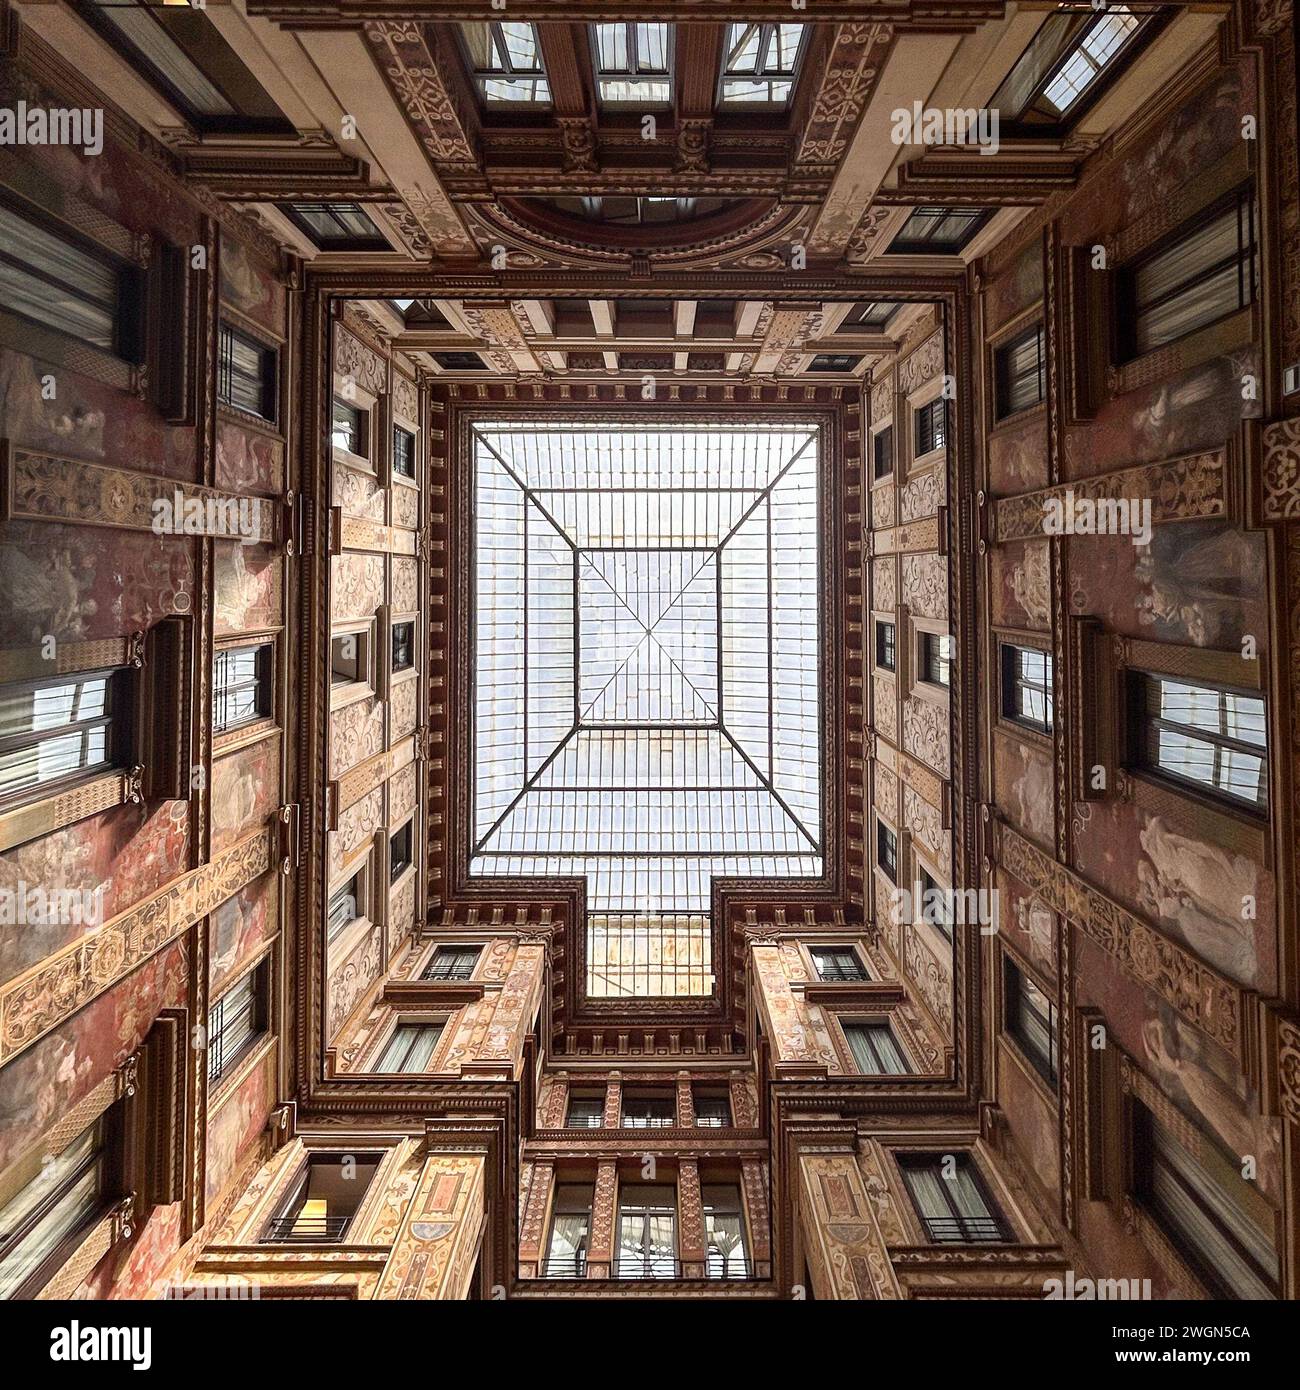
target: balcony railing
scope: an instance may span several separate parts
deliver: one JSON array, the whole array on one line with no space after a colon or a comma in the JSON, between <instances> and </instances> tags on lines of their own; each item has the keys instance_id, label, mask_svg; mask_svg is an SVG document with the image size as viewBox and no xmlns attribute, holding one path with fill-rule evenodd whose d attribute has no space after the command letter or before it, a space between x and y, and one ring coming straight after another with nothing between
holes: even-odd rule
<instances>
[{"instance_id":1,"label":"balcony railing","mask_svg":"<svg viewBox=\"0 0 1300 1390\"><path fill-rule=\"evenodd\" d=\"M680 1262L676 1258L652 1255L642 1256L624 1251L619 1251L613 1274L614 1279L678 1279L682 1278Z\"/></svg>"},{"instance_id":2,"label":"balcony railing","mask_svg":"<svg viewBox=\"0 0 1300 1390\"><path fill-rule=\"evenodd\" d=\"M587 1270L585 1251L580 1250L563 1254L559 1253L548 1255L543 1262L542 1275L547 1278L585 1278Z\"/></svg>"},{"instance_id":3,"label":"balcony railing","mask_svg":"<svg viewBox=\"0 0 1300 1390\"><path fill-rule=\"evenodd\" d=\"M867 973L859 967L827 964L820 964L817 968L820 982L868 982Z\"/></svg>"},{"instance_id":4,"label":"balcony railing","mask_svg":"<svg viewBox=\"0 0 1300 1390\"><path fill-rule=\"evenodd\" d=\"M992 1216L950 1216L946 1217L924 1217L924 1223L930 1240L936 1243L1007 1243L1009 1237L1000 1219Z\"/></svg>"},{"instance_id":5,"label":"balcony railing","mask_svg":"<svg viewBox=\"0 0 1300 1390\"><path fill-rule=\"evenodd\" d=\"M752 1260L746 1255L738 1255L734 1253L725 1257L719 1251L711 1250L708 1255L706 1263L707 1278L715 1280L748 1280L756 1277L755 1269Z\"/></svg>"},{"instance_id":6,"label":"balcony railing","mask_svg":"<svg viewBox=\"0 0 1300 1390\"><path fill-rule=\"evenodd\" d=\"M604 1120L603 1112L590 1113L580 1112L569 1113L564 1128L580 1128L589 1129L602 1128Z\"/></svg>"},{"instance_id":7,"label":"balcony railing","mask_svg":"<svg viewBox=\"0 0 1300 1390\"><path fill-rule=\"evenodd\" d=\"M309 1216L286 1215L272 1219L263 1237L264 1241L276 1243L317 1243L336 1242L342 1239L351 1217Z\"/></svg>"}]
</instances>

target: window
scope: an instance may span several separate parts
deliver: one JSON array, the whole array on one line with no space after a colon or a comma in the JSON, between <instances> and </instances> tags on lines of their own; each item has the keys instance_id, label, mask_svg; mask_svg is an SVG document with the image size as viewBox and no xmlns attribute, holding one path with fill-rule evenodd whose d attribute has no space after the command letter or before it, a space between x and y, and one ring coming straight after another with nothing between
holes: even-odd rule
<instances>
[{"instance_id":1,"label":"window","mask_svg":"<svg viewBox=\"0 0 1300 1390\"><path fill-rule=\"evenodd\" d=\"M1003 642L1001 646L1002 712L1007 719L1045 734L1051 733L1053 728L1053 659L1051 654L1035 648L1026 648Z\"/></svg>"},{"instance_id":2,"label":"window","mask_svg":"<svg viewBox=\"0 0 1300 1390\"><path fill-rule=\"evenodd\" d=\"M604 1094L592 1095L570 1094L566 1119L566 1128L602 1128L604 1119Z\"/></svg>"},{"instance_id":3,"label":"window","mask_svg":"<svg viewBox=\"0 0 1300 1390\"><path fill-rule=\"evenodd\" d=\"M1037 405L1045 399L1046 387L1043 326L1039 324L996 350L995 365L996 413L999 419Z\"/></svg>"},{"instance_id":4,"label":"window","mask_svg":"<svg viewBox=\"0 0 1300 1390\"><path fill-rule=\"evenodd\" d=\"M1099 96L1105 84L1098 80L1104 72L1114 72L1139 48L1138 39L1151 37L1161 22L1154 7L1114 5L1099 13L1062 8L1047 17L989 104L1001 115L1002 123L1038 133L1064 132L1067 117L1076 118Z\"/></svg>"},{"instance_id":5,"label":"window","mask_svg":"<svg viewBox=\"0 0 1300 1390\"><path fill-rule=\"evenodd\" d=\"M213 733L221 733L245 724L272 716L272 645L267 643L221 649L214 654Z\"/></svg>"},{"instance_id":6,"label":"window","mask_svg":"<svg viewBox=\"0 0 1300 1390\"><path fill-rule=\"evenodd\" d=\"M671 94L669 71L669 25L665 23L599 23L594 26L595 63L598 95L602 103L608 105L647 104L668 104Z\"/></svg>"},{"instance_id":7,"label":"window","mask_svg":"<svg viewBox=\"0 0 1300 1390\"><path fill-rule=\"evenodd\" d=\"M280 209L321 251L341 251L392 250L391 245L367 212L356 202L305 202L280 205Z\"/></svg>"},{"instance_id":8,"label":"window","mask_svg":"<svg viewBox=\"0 0 1300 1390\"><path fill-rule=\"evenodd\" d=\"M404 621L392 624L391 637L391 670L394 674L413 669L415 662L415 621Z\"/></svg>"},{"instance_id":9,"label":"window","mask_svg":"<svg viewBox=\"0 0 1300 1390\"><path fill-rule=\"evenodd\" d=\"M873 437L873 480L878 481L893 475L893 448L892 425L882 430Z\"/></svg>"},{"instance_id":10,"label":"window","mask_svg":"<svg viewBox=\"0 0 1300 1390\"><path fill-rule=\"evenodd\" d=\"M1007 1243L1011 1238L1004 1222L989 1198L973 1162L967 1153L898 1155L898 1160L909 1195L930 1241L944 1244Z\"/></svg>"},{"instance_id":11,"label":"window","mask_svg":"<svg viewBox=\"0 0 1300 1390\"><path fill-rule=\"evenodd\" d=\"M675 1106L675 1096L643 1095L629 1095L625 1093L622 1100L622 1126L632 1128L673 1127L676 1121Z\"/></svg>"},{"instance_id":12,"label":"window","mask_svg":"<svg viewBox=\"0 0 1300 1390\"><path fill-rule=\"evenodd\" d=\"M820 945L808 947L819 980L827 982L867 981L869 977L856 950L851 947Z\"/></svg>"},{"instance_id":13,"label":"window","mask_svg":"<svg viewBox=\"0 0 1300 1390\"><path fill-rule=\"evenodd\" d=\"M389 841L390 855L390 882L396 882L413 863L413 820L408 820L403 826L392 834Z\"/></svg>"},{"instance_id":14,"label":"window","mask_svg":"<svg viewBox=\"0 0 1300 1390\"><path fill-rule=\"evenodd\" d=\"M463 351L461 352L437 352L430 354L437 365L444 371L487 371L487 365L478 353Z\"/></svg>"},{"instance_id":15,"label":"window","mask_svg":"<svg viewBox=\"0 0 1300 1390\"><path fill-rule=\"evenodd\" d=\"M476 85L485 103L490 106L537 104L550 103L551 96L542 61L536 30L530 22L462 22L461 29Z\"/></svg>"},{"instance_id":16,"label":"window","mask_svg":"<svg viewBox=\"0 0 1300 1390\"><path fill-rule=\"evenodd\" d=\"M896 669L896 628L893 622L877 620L875 625L876 637L876 666L892 672Z\"/></svg>"},{"instance_id":17,"label":"window","mask_svg":"<svg viewBox=\"0 0 1300 1390\"><path fill-rule=\"evenodd\" d=\"M707 1241L706 1272L709 1279L744 1279L751 1273L746 1247L743 1214L739 1187L733 1184L720 1185L706 1184L701 1188Z\"/></svg>"},{"instance_id":18,"label":"window","mask_svg":"<svg viewBox=\"0 0 1300 1390\"><path fill-rule=\"evenodd\" d=\"M1058 1023L1056 1006L1042 989L1009 957L1004 957L1004 1018L1007 1031L1036 1070L1053 1086L1057 1085L1058 1069Z\"/></svg>"},{"instance_id":19,"label":"window","mask_svg":"<svg viewBox=\"0 0 1300 1390\"><path fill-rule=\"evenodd\" d=\"M262 1237L263 1241L278 1243L330 1243L342 1241L378 1169L380 1158L347 1154L331 1155L311 1154L299 1181L288 1200L271 1220Z\"/></svg>"},{"instance_id":20,"label":"window","mask_svg":"<svg viewBox=\"0 0 1300 1390\"><path fill-rule=\"evenodd\" d=\"M328 940L332 942L338 939L350 924L363 914L362 873L358 872L345 884L331 895L328 914Z\"/></svg>"},{"instance_id":21,"label":"window","mask_svg":"<svg viewBox=\"0 0 1300 1390\"><path fill-rule=\"evenodd\" d=\"M925 682L945 687L950 687L950 673L953 643L952 635L923 632L920 636L920 678Z\"/></svg>"},{"instance_id":22,"label":"window","mask_svg":"<svg viewBox=\"0 0 1300 1390\"><path fill-rule=\"evenodd\" d=\"M208 1080L214 1085L229 1072L235 1063L267 1029L269 1010L269 962L263 962L243 976L210 1007L208 1018Z\"/></svg>"},{"instance_id":23,"label":"window","mask_svg":"<svg viewBox=\"0 0 1300 1390\"><path fill-rule=\"evenodd\" d=\"M911 1068L905 1055L899 1045L891 1027L887 1022L844 1023L843 1031L858 1072L864 1075L901 1075L910 1073Z\"/></svg>"},{"instance_id":24,"label":"window","mask_svg":"<svg viewBox=\"0 0 1300 1390\"><path fill-rule=\"evenodd\" d=\"M899 307L899 302L891 301L873 301L854 305L842 321L840 326L841 330L851 326L883 330Z\"/></svg>"},{"instance_id":25,"label":"window","mask_svg":"<svg viewBox=\"0 0 1300 1390\"><path fill-rule=\"evenodd\" d=\"M131 307L141 301L135 274L68 237L56 233L0 204L0 299L11 312L135 363L141 359L139 316Z\"/></svg>"},{"instance_id":26,"label":"window","mask_svg":"<svg viewBox=\"0 0 1300 1390\"><path fill-rule=\"evenodd\" d=\"M221 403L270 421L276 420L276 395L277 355L275 349L264 345L223 322L220 326L217 369L217 395Z\"/></svg>"},{"instance_id":27,"label":"window","mask_svg":"<svg viewBox=\"0 0 1300 1390\"><path fill-rule=\"evenodd\" d=\"M914 413L915 456L919 458L946 446L947 404L945 398L939 397L918 408Z\"/></svg>"},{"instance_id":28,"label":"window","mask_svg":"<svg viewBox=\"0 0 1300 1390\"><path fill-rule=\"evenodd\" d=\"M780 107L788 104L793 88L804 32L803 25L795 23L732 23L728 27L718 102L725 107L763 106Z\"/></svg>"},{"instance_id":29,"label":"window","mask_svg":"<svg viewBox=\"0 0 1300 1390\"><path fill-rule=\"evenodd\" d=\"M120 54L131 57L191 125L204 134L293 134L293 127L213 23L197 8L186 4L170 6L145 3L141 0L79 0L77 8Z\"/></svg>"},{"instance_id":30,"label":"window","mask_svg":"<svg viewBox=\"0 0 1300 1390\"><path fill-rule=\"evenodd\" d=\"M394 475L413 480L416 474L415 447L415 434L395 424L393 430L392 468Z\"/></svg>"},{"instance_id":31,"label":"window","mask_svg":"<svg viewBox=\"0 0 1300 1390\"><path fill-rule=\"evenodd\" d=\"M897 881L897 836L883 822L877 821L877 864L890 880Z\"/></svg>"},{"instance_id":32,"label":"window","mask_svg":"<svg viewBox=\"0 0 1300 1390\"><path fill-rule=\"evenodd\" d=\"M127 765L130 751L129 673L100 671L13 685L0 689L0 803L50 789L94 772Z\"/></svg>"},{"instance_id":33,"label":"window","mask_svg":"<svg viewBox=\"0 0 1300 1390\"><path fill-rule=\"evenodd\" d=\"M541 1273L548 1278L580 1278L586 1275L586 1258L594 1190L589 1186L570 1184L558 1184L555 1191L551 1232Z\"/></svg>"},{"instance_id":34,"label":"window","mask_svg":"<svg viewBox=\"0 0 1300 1390\"><path fill-rule=\"evenodd\" d=\"M334 447L362 457L368 457L368 435L369 413L335 397L332 409L332 443Z\"/></svg>"},{"instance_id":35,"label":"window","mask_svg":"<svg viewBox=\"0 0 1300 1390\"><path fill-rule=\"evenodd\" d=\"M817 354L810 361L807 370L818 372L837 372L841 373L850 372L856 368L862 360L861 354Z\"/></svg>"},{"instance_id":36,"label":"window","mask_svg":"<svg viewBox=\"0 0 1300 1390\"><path fill-rule=\"evenodd\" d=\"M729 1128L732 1124L729 1096L723 1091L696 1091L692 1097L696 1127L708 1127Z\"/></svg>"},{"instance_id":37,"label":"window","mask_svg":"<svg viewBox=\"0 0 1300 1390\"><path fill-rule=\"evenodd\" d=\"M668 1186L632 1185L623 1188L620 1194L618 1250L616 1256L615 1277L624 1279L647 1278L673 1278L678 1270L675 1239L676 1213L675 1190Z\"/></svg>"},{"instance_id":38,"label":"window","mask_svg":"<svg viewBox=\"0 0 1300 1390\"><path fill-rule=\"evenodd\" d=\"M331 686L338 686L368 682L368 664L366 658L366 633L361 631L333 634L331 641Z\"/></svg>"},{"instance_id":39,"label":"window","mask_svg":"<svg viewBox=\"0 0 1300 1390\"><path fill-rule=\"evenodd\" d=\"M0 1209L0 1299L31 1299L46 1284L69 1254L76 1236L88 1229L110 1200L107 1155L112 1113L98 1119L54 1157L44 1159L25 1185Z\"/></svg>"},{"instance_id":40,"label":"window","mask_svg":"<svg viewBox=\"0 0 1300 1390\"><path fill-rule=\"evenodd\" d=\"M480 945L440 945L435 950L421 977L426 980L467 980L471 978L482 949Z\"/></svg>"},{"instance_id":41,"label":"window","mask_svg":"<svg viewBox=\"0 0 1300 1390\"><path fill-rule=\"evenodd\" d=\"M1132 715L1132 763L1139 768L1164 776L1240 807L1263 813L1268 805L1266 716L1263 698L1212 685L1179 680L1142 671L1129 672L1129 704Z\"/></svg>"},{"instance_id":42,"label":"window","mask_svg":"<svg viewBox=\"0 0 1300 1390\"><path fill-rule=\"evenodd\" d=\"M991 212L986 209L923 206L915 208L898 232L888 249L891 254L957 254L963 250L989 218Z\"/></svg>"},{"instance_id":43,"label":"window","mask_svg":"<svg viewBox=\"0 0 1300 1390\"><path fill-rule=\"evenodd\" d=\"M1121 358L1133 358L1180 339L1254 303L1259 291L1256 214L1253 194L1243 190L1232 202L1201 221L1171 243L1122 269L1120 282L1119 347Z\"/></svg>"},{"instance_id":44,"label":"window","mask_svg":"<svg viewBox=\"0 0 1300 1390\"><path fill-rule=\"evenodd\" d=\"M383 1050L374 1068L376 1072L409 1074L427 1071L443 1029L442 1023L421 1023L399 1022Z\"/></svg>"},{"instance_id":45,"label":"window","mask_svg":"<svg viewBox=\"0 0 1300 1390\"><path fill-rule=\"evenodd\" d=\"M1242 1177L1239 1161L1222 1156L1216 1147L1202 1139L1195 1154L1145 1104L1134 1101L1135 1185L1137 1198L1161 1226L1216 1298L1275 1299L1279 1269L1273 1211L1254 1184Z\"/></svg>"},{"instance_id":46,"label":"window","mask_svg":"<svg viewBox=\"0 0 1300 1390\"><path fill-rule=\"evenodd\" d=\"M950 943L954 937L954 916L951 891L940 885L924 868L920 868L918 880L921 919L935 926Z\"/></svg>"}]
</instances>

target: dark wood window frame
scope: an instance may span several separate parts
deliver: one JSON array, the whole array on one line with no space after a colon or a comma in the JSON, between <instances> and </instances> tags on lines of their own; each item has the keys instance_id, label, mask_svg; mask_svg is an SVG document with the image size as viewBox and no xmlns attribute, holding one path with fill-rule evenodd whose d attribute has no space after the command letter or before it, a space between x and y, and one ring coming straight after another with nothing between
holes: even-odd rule
<instances>
[{"instance_id":1,"label":"dark wood window frame","mask_svg":"<svg viewBox=\"0 0 1300 1390\"><path fill-rule=\"evenodd\" d=\"M275 720L276 644L274 639L248 640L241 638L234 641L224 641L215 651L213 657L212 699L212 729L214 737L235 734L246 734L253 730L267 727ZM231 655L255 652L253 675L223 683L223 670L229 667ZM228 709L232 698L248 691L253 692L254 704L252 710L240 716Z\"/></svg>"},{"instance_id":2,"label":"dark wood window frame","mask_svg":"<svg viewBox=\"0 0 1300 1390\"><path fill-rule=\"evenodd\" d=\"M1059 1082L1060 1048L1061 1044L1059 1011L1051 992L1043 986L1005 949L1002 956L1002 1014L1003 1030L1025 1061L1046 1084L1055 1090ZM1032 1015L1047 1035L1046 1052L1039 1047L1026 1027L1026 1014ZM1043 997L1044 1011L1037 1006L1032 996L1034 989Z\"/></svg>"},{"instance_id":3,"label":"dark wood window frame","mask_svg":"<svg viewBox=\"0 0 1300 1390\"><path fill-rule=\"evenodd\" d=\"M267 1221L260 1235L261 1242L280 1244L336 1244L344 1242L350 1227L360 1209L386 1155L386 1151L325 1151L313 1150L308 1152L289 1186L288 1194L276 1205L274 1213ZM302 1224L302 1208L308 1198L313 1167L317 1165L340 1165L350 1160L355 1163L358 1174L364 1174L365 1184L358 1193L351 1211L346 1217L316 1218L312 1226L296 1231Z\"/></svg>"},{"instance_id":4,"label":"dark wood window frame","mask_svg":"<svg viewBox=\"0 0 1300 1390\"><path fill-rule=\"evenodd\" d=\"M220 323L217 353L217 395L219 404L246 416L250 416L273 427L277 426L279 413L279 351L277 345L262 340L240 325L236 325L223 317ZM233 350L237 344L256 353L258 365L256 372L252 373L236 369ZM251 401L254 385L258 396L258 405L245 404L236 396L241 388L245 398Z\"/></svg>"},{"instance_id":5,"label":"dark wood window frame","mask_svg":"<svg viewBox=\"0 0 1300 1390\"><path fill-rule=\"evenodd\" d=\"M240 1063L269 1034L271 1027L271 960L268 954L233 981L209 1008L207 1035L209 1085L214 1087L229 1079ZM226 1051L226 1035L232 1027L238 1025L245 1010L242 998L235 997L236 990L248 990L247 1008L249 1028L247 1035L233 1051Z\"/></svg>"},{"instance_id":6,"label":"dark wood window frame","mask_svg":"<svg viewBox=\"0 0 1300 1390\"><path fill-rule=\"evenodd\" d=\"M876 865L891 882L898 883L900 850L898 833L877 817L876 826Z\"/></svg>"},{"instance_id":7,"label":"dark wood window frame","mask_svg":"<svg viewBox=\"0 0 1300 1390\"><path fill-rule=\"evenodd\" d=\"M947 447L948 433L948 402L943 396L939 395L913 408L913 458L917 459Z\"/></svg>"},{"instance_id":8,"label":"dark wood window frame","mask_svg":"<svg viewBox=\"0 0 1300 1390\"><path fill-rule=\"evenodd\" d=\"M1053 680L1054 668L1053 654L1048 648L999 637L997 648L997 662L999 689L998 709L1000 722L1049 739L1053 734L1055 723ZM1044 715L1041 720L1021 710L1018 693L1021 689L1042 694L1044 701ZM1020 653L1031 653L1043 658L1045 676L1042 681L1026 677L1021 668Z\"/></svg>"},{"instance_id":9,"label":"dark wood window frame","mask_svg":"<svg viewBox=\"0 0 1300 1390\"><path fill-rule=\"evenodd\" d=\"M917 1221L928 1239L940 1244L962 1244L1013 1243L1015 1238L1010 1225L994 1198L978 1162L969 1150L955 1149L950 1151L895 1152L893 1157L904 1178L904 1185ZM915 1194L905 1177L909 1169L940 1169L937 1181L950 1209L948 1217L927 1217L920 1211ZM985 1210L982 1215L962 1214L951 1201L942 1170L943 1161L950 1156L968 1176Z\"/></svg>"},{"instance_id":10,"label":"dark wood window frame","mask_svg":"<svg viewBox=\"0 0 1300 1390\"><path fill-rule=\"evenodd\" d=\"M897 652L896 623L890 619L874 619L875 635L875 664L877 668L891 672L897 672Z\"/></svg>"},{"instance_id":11,"label":"dark wood window frame","mask_svg":"<svg viewBox=\"0 0 1300 1390\"><path fill-rule=\"evenodd\" d=\"M875 432L873 436L873 483L885 481L893 476L895 467L894 461L893 428L892 423Z\"/></svg>"},{"instance_id":12,"label":"dark wood window frame","mask_svg":"<svg viewBox=\"0 0 1300 1390\"><path fill-rule=\"evenodd\" d=\"M1046 402L1047 368L1044 324L1040 321L995 346L993 353L994 367L994 418L998 424L1036 408ZM1017 362L1017 354L1030 349L1028 365ZM1032 388L1026 392L1020 383L1031 378L1033 383Z\"/></svg>"}]
</instances>

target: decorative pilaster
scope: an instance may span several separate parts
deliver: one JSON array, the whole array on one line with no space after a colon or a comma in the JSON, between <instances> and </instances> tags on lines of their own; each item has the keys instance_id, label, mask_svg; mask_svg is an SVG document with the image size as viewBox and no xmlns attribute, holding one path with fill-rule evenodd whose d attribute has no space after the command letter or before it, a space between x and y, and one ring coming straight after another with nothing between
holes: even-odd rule
<instances>
[{"instance_id":1,"label":"decorative pilaster","mask_svg":"<svg viewBox=\"0 0 1300 1390\"><path fill-rule=\"evenodd\" d=\"M682 1159L679 1164L678 1185L679 1244L678 1253L683 1277L699 1279L706 1277L706 1263L708 1246L698 1165L694 1159Z\"/></svg>"}]
</instances>

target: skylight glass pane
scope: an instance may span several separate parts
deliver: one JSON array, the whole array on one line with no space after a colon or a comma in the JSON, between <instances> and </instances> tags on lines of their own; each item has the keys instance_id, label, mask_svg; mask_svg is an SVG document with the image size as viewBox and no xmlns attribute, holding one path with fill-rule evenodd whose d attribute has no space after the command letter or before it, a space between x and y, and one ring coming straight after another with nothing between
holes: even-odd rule
<instances>
[{"instance_id":1,"label":"skylight glass pane","mask_svg":"<svg viewBox=\"0 0 1300 1390\"><path fill-rule=\"evenodd\" d=\"M638 23L636 27L638 70L645 72L667 72L667 37L668 27L666 23Z\"/></svg>"},{"instance_id":2,"label":"skylight glass pane","mask_svg":"<svg viewBox=\"0 0 1300 1390\"><path fill-rule=\"evenodd\" d=\"M602 71L628 71L629 61L626 24L621 23L605 23L595 25L600 67Z\"/></svg>"},{"instance_id":3,"label":"skylight glass pane","mask_svg":"<svg viewBox=\"0 0 1300 1390\"><path fill-rule=\"evenodd\" d=\"M541 65L535 33L531 23L501 23L500 29L510 67L516 72L541 71Z\"/></svg>"},{"instance_id":4,"label":"skylight glass pane","mask_svg":"<svg viewBox=\"0 0 1300 1390\"><path fill-rule=\"evenodd\" d=\"M1138 27L1138 19L1125 8L1120 7L1108 14L1090 29L1079 48L1069 56L1059 71L1047 84L1044 95L1058 113L1065 114L1078 100Z\"/></svg>"},{"instance_id":5,"label":"skylight glass pane","mask_svg":"<svg viewBox=\"0 0 1300 1390\"><path fill-rule=\"evenodd\" d=\"M476 426L475 837L471 874L587 878L590 990L608 993L712 993L709 915L715 876L814 878L822 872L817 434L808 426L630 428L510 423Z\"/></svg>"},{"instance_id":6,"label":"skylight glass pane","mask_svg":"<svg viewBox=\"0 0 1300 1390\"><path fill-rule=\"evenodd\" d=\"M732 23L728 43L728 54L724 71L729 74L751 74L756 71L759 57L760 37L763 25L755 23Z\"/></svg>"}]
</instances>

